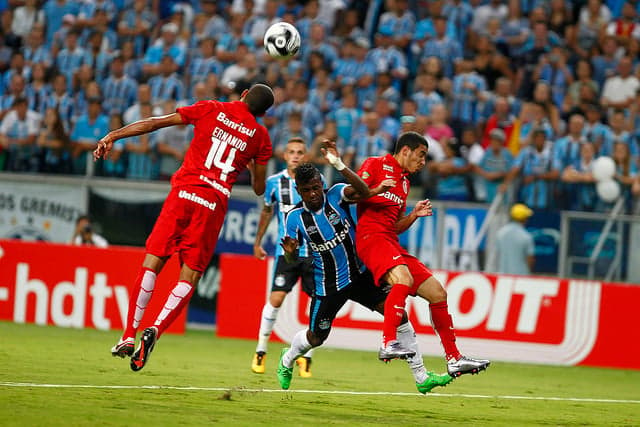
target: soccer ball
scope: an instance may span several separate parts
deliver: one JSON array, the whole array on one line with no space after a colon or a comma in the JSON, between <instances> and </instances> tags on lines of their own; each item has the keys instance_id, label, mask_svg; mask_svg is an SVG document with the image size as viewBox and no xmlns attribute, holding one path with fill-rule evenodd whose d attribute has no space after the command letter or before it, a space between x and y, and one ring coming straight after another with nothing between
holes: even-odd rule
<instances>
[{"instance_id":1,"label":"soccer ball","mask_svg":"<svg viewBox=\"0 0 640 427\"><path fill-rule=\"evenodd\" d=\"M270 26L267 30L264 36L264 48L269 55L275 58L285 58L293 56L299 51L301 41L300 34L294 26L285 22L279 22Z\"/></svg>"}]
</instances>

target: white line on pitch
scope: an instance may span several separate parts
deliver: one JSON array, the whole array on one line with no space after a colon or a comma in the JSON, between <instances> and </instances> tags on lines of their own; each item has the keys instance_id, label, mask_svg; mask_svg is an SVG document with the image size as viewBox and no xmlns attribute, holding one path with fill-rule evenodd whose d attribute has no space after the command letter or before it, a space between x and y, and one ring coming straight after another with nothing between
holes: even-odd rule
<instances>
[{"instance_id":1,"label":"white line on pitch","mask_svg":"<svg viewBox=\"0 0 640 427\"><path fill-rule=\"evenodd\" d=\"M257 393L261 392L272 393L328 394L349 395L374 395L397 396L421 396L417 393L401 392L366 392L331 390L290 390L268 389L260 389L225 387L210 387L176 386L141 385L104 385L60 384L19 383L13 382L0 382L0 387L50 388L120 389L176 390L183 391L232 391ZM425 396L432 397L450 397L478 399L534 400L545 401L558 401L592 403L623 403L640 404L640 400L626 400L590 398L557 397L529 396L490 395L429 393Z\"/></svg>"}]
</instances>

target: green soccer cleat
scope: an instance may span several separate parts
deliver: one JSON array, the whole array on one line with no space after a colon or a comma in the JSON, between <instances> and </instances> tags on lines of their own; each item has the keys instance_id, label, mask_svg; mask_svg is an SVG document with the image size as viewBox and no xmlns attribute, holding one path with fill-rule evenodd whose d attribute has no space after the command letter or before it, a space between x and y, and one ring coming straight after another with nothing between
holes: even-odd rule
<instances>
[{"instance_id":1,"label":"green soccer cleat","mask_svg":"<svg viewBox=\"0 0 640 427\"><path fill-rule=\"evenodd\" d=\"M454 378L448 374L437 374L434 372L428 371L427 373L429 376L424 382L420 383L416 383L416 387L420 393L425 394L429 392L434 388L439 386L443 387L450 383Z\"/></svg>"},{"instance_id":2,"label":"green soccer cleat","mask_svg":"<svg viewBox=\"0 0 640 427\"><path fill-rule=\"evenodd\" d=\"M283 365L283 358L289 349L290 348L282 348L277 370L277 376L282 389L286 390L289 389L293 374L293 368L288 368Z\"/></svg>"}]
</instances>

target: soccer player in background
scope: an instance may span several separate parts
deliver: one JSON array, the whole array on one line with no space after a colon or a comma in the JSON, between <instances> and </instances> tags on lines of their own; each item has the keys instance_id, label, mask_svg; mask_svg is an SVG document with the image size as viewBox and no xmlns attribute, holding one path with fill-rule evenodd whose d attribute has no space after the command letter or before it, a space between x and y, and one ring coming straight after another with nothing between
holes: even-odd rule
<instances>
[{"instance_id":1,"label":"soccer player in background","mask_svg":"<svg viewBox=\"0 0 640 427\"><path fill-rule=\"evenodd\" d=\"M406 203L409 192L409 182L407 175L417 172L425 165L428 148L427 139L415 132L406 132L398 137L394 153L381 157L373 157L366 160L358 173L370 188L376 188L385 180L392 179L397 183L391 189L358 202L358 226L356 232L356 246L358 255L371 271L377 284L389 284L391 287L384 306L383 341L378 358L385 361L406 357L414 351L397 339L397 329L403 318L406 299L408 295L419 296L429 301L433 328L440 338L446 355L448 373L453 377L468 373L476 373L487 368L491 362L487 360L475 360L461 355L456 345L452 319L448 311L446 291L426 266L400 246L398 235L406 230L420 217L432 215L431 203L428 199L417 202L412 212L405 215Z\"/></svg>"},{"instance_id":2,"label":"soccer player in background","mask_svg":"<svg viewBox=\"0 0 640 427\"><path fill-rule=\"evenodd\" d=\"M265 192L266 165L272 154L272 145L266 129L256 121L274 102L273 92L267 85L257 84L242 92L239 102L221 102L214 100L201 101L192 105L178 108L175 113L142 119L109 133L100 140L94 152L94 159L107 158L114 142L120 139L148 133L164 127L193 124L195 128L193 137L181 167L172 177L170 192L146 244L146 254L129 301L127 320L123 335L111 351L114 356L132 356L130 364L132 370L137 371L144 367L158 339L186 306L214 251L218 236L224 220L232 187L239 173L248 167L251 173L253 190L258 196ZM144 329L139 346L134 353L135 337L145 310L152 296L157 276L170 256L175 252L179 253L181 268L180 276L153 325Z\"/></svg>"},{"instance_id":3,"label":"soccer player in background","mask_svg":"<svg viewBox=\"0 0 640 427\"><path fill-rule=\"evenodd\" d=\"M313 272L312 259L308 257L307 247L303 244L299 249L299 256L293 264L285 261L282 247L277 245L275 255L275 272L269 297L263 308L259 330L258 341L251 368L253 372L261 374L265 372L266 357L268 342L276 320L278 312L286 297L300 278L304 291L310 296L313 292ZM262 246L262 239L275 212L277 213L278 235L278 242L285 236L285 217L301 200L300 196L296 189L295 170L304 159L307 152L305 142L302 138L294 137L287 141L283 156L286 163L286 169L267 178L264 200L253 249L255 257L262 260L268 255ZM297 360L300 376L309 378L312 374L310 369L313 351L309 350L305 355Z\"/></svg>"},{"instance_id":4,"label":"soccer player in background","mask_svg":"<svg viewBox=\"0 0 640 427\"><path fill-rule=\"evenodd\" d=\"M376 287L372 276L358 258L354 247L355 235L355 222L348 204L387 190L396 183L391 180L383 180L375 189L369 190L365 182L343 164L335 148L335 141L325 141L324 157L339 171L349 184L338 183L325 192L318 168L309 163L302 164L296 170L297 189L303 201L302 206L291 211L286 220L286 234L281 243L288 261L295 259L298 248L303 241L307 244L313 260L315 291L312 296L309 328L298 332L294 337L290 347L282 350L277 372L278 379L283 389L289 389L294 361L311 348L321 345L329 335L334 318L349 298L368 308L383 313L386 293L381 287ZM414 376L418 390L424 394L436 387L448 384L453 378L447 374L440 375L426 371L412 325L403 311L402 318L398 324L398 339L412 351L404 355Z\"/></svg>"}]
</instances>

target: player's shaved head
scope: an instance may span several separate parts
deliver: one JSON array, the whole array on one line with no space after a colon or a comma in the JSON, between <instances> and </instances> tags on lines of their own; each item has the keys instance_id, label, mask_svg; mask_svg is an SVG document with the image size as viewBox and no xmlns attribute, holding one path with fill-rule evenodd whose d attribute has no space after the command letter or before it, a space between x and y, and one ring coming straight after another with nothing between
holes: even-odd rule
<instances>
[{"instance_id":1,"label":"player's shaved head","mask_svg":"<svg viewBox=\"0 0 640 427\"><path fill-rule=\"evenodd\" d=\"M261 116L274 104L274 95L272 90L269 86L262 84L255 84L249 89L244 97L244 101L248 106L250 112L255 116Z\"/></svg>"},{"instance_id":2,"label":"player's shaved head","mask_svg":"<svg viewBox=\"0 0 640 427\"><path fill-rule=\"evenodd\" d=\"M321 180L321 176L320 172L314 164L307 162L301 164L296 168L295 172L295 176L296 184L300 186L304 185L317 178Z\"/></svg>"},{"instance_id":3,"label":"player's shaved head","mask_svg":"<svg viewBox=\"0 0 640 427\"><path fill-rule=\"evenodd\" d=\"M428 150L428 144L427 140L423 136L416 132L410 131L402 134L398 139L395 146L394 154L398 154L405 145L412 151L416 149L421 146L425 146Z\"/></svg>"}]
</instances>

